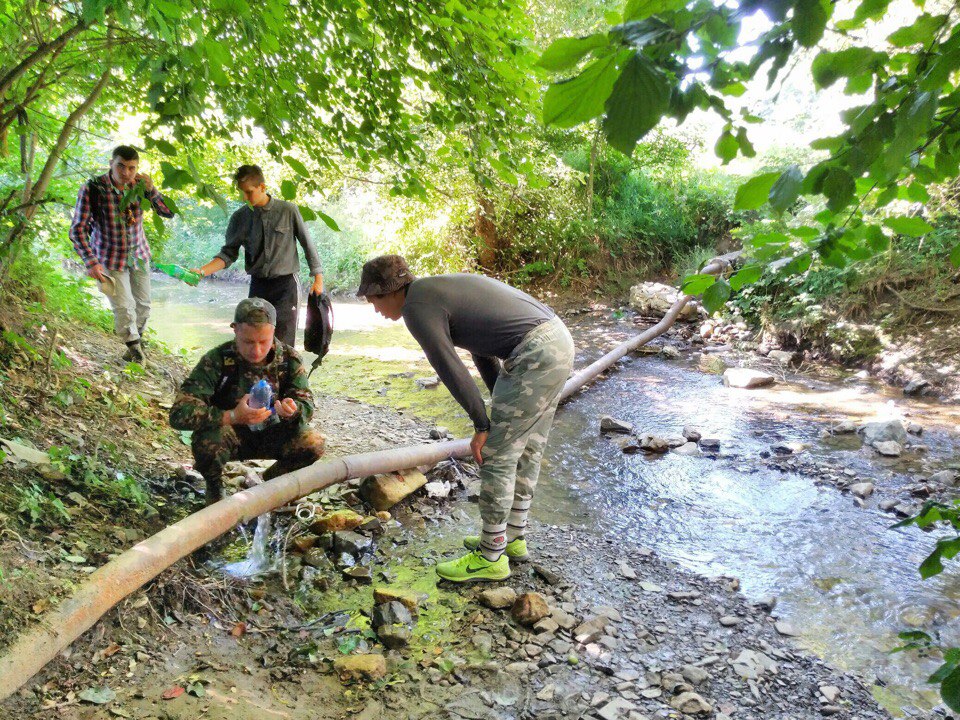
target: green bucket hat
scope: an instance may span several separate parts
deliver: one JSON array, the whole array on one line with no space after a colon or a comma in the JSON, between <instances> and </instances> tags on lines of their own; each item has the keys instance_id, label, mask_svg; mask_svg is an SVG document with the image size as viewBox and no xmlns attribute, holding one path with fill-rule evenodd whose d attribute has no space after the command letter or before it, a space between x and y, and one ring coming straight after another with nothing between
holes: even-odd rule
<instances>
[{"instance_id":1,"label":"green bucket hat","mask_svg":"<svg viewBox=\"0 0 960 720\"><path fill-rule=\"evenodd\" d=\"M410 271L405 259L399 255L382 255L366 262L362 268L361 281L356 294L361 297L389 294L398 290L413 282L416 278Z\"/></svg>"},{"instance_id":2,"label":"green bucket hat","mask_svg":"<svg viewBox=\"0 0 960 720\"><path fill-rule=\"evenodd\" d=\"M273 305L269 302L260 298L246 298L239 303L236 308L234 318L234 323L239 324L269 324L276 327L276 311Z\"/></svg>"}]
</instances>

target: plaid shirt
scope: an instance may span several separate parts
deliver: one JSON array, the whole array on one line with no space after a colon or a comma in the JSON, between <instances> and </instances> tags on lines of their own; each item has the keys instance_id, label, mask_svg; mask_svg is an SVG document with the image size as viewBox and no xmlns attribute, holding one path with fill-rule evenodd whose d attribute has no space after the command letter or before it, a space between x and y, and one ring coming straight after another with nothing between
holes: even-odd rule
<instances>
[{"instance_id":1,"label":"plaid shirt","mask_svg":"<svg viewBox=\"0 0 960 720\"><path fill-rule=\"evenodd\" d=\"M139 201L132 203L121 213L120 206L122 193L112 184L109 173L86 182L80 189L69 235L75 249L88 269L100 263L108 270L119 271L142 262L147 264L151 259L150 248L143 230L143 211ZM155 188L146 194L155 211L163 217L170 218L174 215L165 204L159 191ZM100 200L96 208L91 201L91 186L95 182Z\"/></svg>"}]
</instances>

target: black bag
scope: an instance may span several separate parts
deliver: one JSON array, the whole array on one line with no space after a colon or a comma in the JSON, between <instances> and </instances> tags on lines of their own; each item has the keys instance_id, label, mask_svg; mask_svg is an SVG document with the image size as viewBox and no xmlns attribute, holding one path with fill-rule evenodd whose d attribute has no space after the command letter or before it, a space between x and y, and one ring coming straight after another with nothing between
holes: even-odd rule
<instances>
[{"instance_id":1,"label":"black bag","mask_svg":"<svg viewBox=\"0 0 960 720\"><path fill-rule=\"evenodd\" d=\"M310 375L322 362L323 358L327 354L332 337L334 324L334 315L331 301L328 293L315 294L311 292L308 296L306 322L304 337L304 350L318 355L311 368Z\"/></svg>"}]
</instances>

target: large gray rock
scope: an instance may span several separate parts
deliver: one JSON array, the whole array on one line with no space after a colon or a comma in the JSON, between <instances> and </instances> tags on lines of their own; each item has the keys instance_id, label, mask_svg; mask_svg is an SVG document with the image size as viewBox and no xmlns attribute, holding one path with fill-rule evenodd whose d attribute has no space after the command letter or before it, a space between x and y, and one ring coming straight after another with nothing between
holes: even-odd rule
<instances>
[{"instance_id":1,"label":"large gray rock","mask_svg":"<svg viewBox=\"0 0 960 720\"><path fill-rule=\"evenodd\" d=\"M343 531L334 533L334 548L337 553L345 553L356 557L366 552L371 551L373 542L371 538L359 534L352 531Z\"/></svg>"},{"instance_id":2,"label":"large gray rock","mask_svg":"<svg viewBox=\"0 0 960 720\"><path fill-rule=\"evenodd\" d=\"M899 457L902 453L902 448L901 444L895 441L881 441L873 443L873 446L878 453L884 456L893 457Z\"/></svg>"},{"instance_id":3,"label":"large gray rock","mask_svg":"<svg viewBox=\"0 0 960 720\"><path fill-rule=\"evenodd\" d=\"M879 421L869 422L863 425L859 430L863 438L864 443L869 444L892 441L898 443L902 446L906 444L907 440L907 434L905 428L900 420L890 420L886 421Z\"/></svg>"},{"instance_id":4,"label":"large gray rock","mask_svg":"<svg viewBox=\"0 0 960 720\"><path fill-rule=\"evenodd\" d=\"M632 432L633 428L632 424L612 417L613 416L603 416L600 420L600 432L621 433L628 434Z\"/></svg>"},{"instance_id":5,"label":"large gray rock","mask_svg":"<svg viewBox=\"0 0 960 720\"><path fill-rule=\"evenodd\" d=\"M396 601L390 601L376 605L371 616L371 624L375 630L383 626L398 625L410 625L413 621L411 613L403 603Z\"/></svg>"},{"instance_id":6,"label":"large gray rock","mask_svg":"<svg viewBox=\"0 0 960 720\"><path fill-rule=\"evenodd\" d=\"M940 484L947 486L953 486L957 478L957 473L952 470L943 470L931 475L927 481Z\"/></svg>"},{"instance_id":7,"label":"large gray rock","mask_svg":"<svg viewBox=\"0 0 960 720\"><path fill-rule=\"evenodd\" d=\"M644 282L632 287L630 291L630 304L640 313L648 316L661 317L667 313L680 296L679 290L670 286L653 282ZM688 303L679 314L678 319L683 320L694 320L697 316L696 305Z\"/></svg>"},{"instance_id":8,"label":"large gray rock","mask_svg":"<svg viewBox=\"0 0 960 720\"><path fill-rule=\"evenodd\" d=\"M723 374L723 382L725 386L746 389L752 389L764 387L775 384L776 380L772 375L760 371L747 368L729 368Z\"/></svg>"}]
</instances>

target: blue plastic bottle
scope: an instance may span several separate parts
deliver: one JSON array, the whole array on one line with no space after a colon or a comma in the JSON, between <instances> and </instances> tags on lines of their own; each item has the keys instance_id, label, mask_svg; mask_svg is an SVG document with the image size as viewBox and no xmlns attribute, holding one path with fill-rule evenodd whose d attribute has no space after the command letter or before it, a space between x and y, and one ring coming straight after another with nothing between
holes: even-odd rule
<instances>
[{"instance_id":1,"label":"blue plastic bottle","mask_svg":"<svg viewBox=\"0 0 960 720\"><path fill-rule=\"evenodd\" d=\"M248 403L251 408L269 408L272 416L263 422L249 426L250 430L255 431L260 431L278 421L274 404L274 395L272 387L265 379L261 379L252 386L250 390L250 398Z\"/></svg>"}]
</instances>

